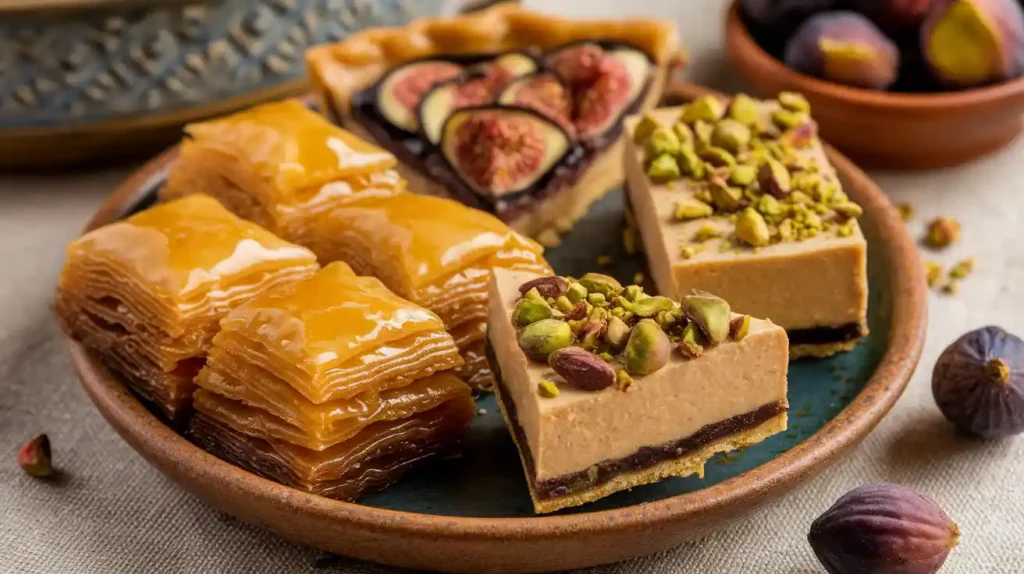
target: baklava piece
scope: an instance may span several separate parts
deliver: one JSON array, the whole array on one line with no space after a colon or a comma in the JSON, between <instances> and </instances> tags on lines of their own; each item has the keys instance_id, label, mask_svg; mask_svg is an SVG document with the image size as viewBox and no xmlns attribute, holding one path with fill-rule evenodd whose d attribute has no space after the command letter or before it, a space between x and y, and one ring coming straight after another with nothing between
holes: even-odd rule
<instances>
[{"instance_id":1,"label":"baklava piece","mask_svg":"<svg viewBox=\"0 0 1024 574\"><path fill-rule=\"evenodd\" d=\"M488 280L492 269L516 269L541 273L550 271L540 245L511 230L493 216L446 199L412 194L403 194L390 197L369 199L337 208L313 221L308 245L322 261L345 261L358 273L377 277L395 293L436 313L454 337L466 363L457 372L475 390L491 388L492 380L484 351L487 311Z\"/></svg>"},{"instance_id":2,"label":"baklava piece","mask_svg":"<svg viewBox=\"0 0 1024 574\"><path fill-rule=\"evenodd\" d=\"M578 220L593 202L622 183L622 120L626 115L651 108L657 103L672 65L678 63L675 30L671 24L653 20L613 21L572 20L531 12L509 3L469 15L419 19L403 28L378 28L355 34L341 43L314 48L306 54L316 94L334 121L397 155L400 171L415 192L449 197L490 212L524 235L554 240Z\"/></svg>"},{"instance_id":3,"label":"baklava piece","mask_svg":"<svg viewBox=\"0 0 1024 574\"><path fill-rule=\"evenodd\" d=\"M788 341L784 330L770 322L732 313L726 300L699 291L685 296L678 302L663 296L647 296L639 286L624 287L610 277L592 273L577 279L497 270L491 283L489 341L499 405L519 450L536 511L543 513L590 502L617 492L673 476L702 475L706 461L715 454L749 446L787 428Z\"/></svg>"},{"instance_id":4,"label":"baklava piece","mask_svg":"<svg viewBox=\"0 0 1024 574\"><path fill-rule=\"evenodd\" d=\"M793 357L826 356L852 348L868 331L866 321L868 288L866 275L867 255L866 242L857 221L862 209L846 196L836 173L826 157L806 100L797 93L782 93L776 101L758 101L740 94L727 102L707 95L683 107L661 109L626 120L631 138L626 153L629 204L658 292L676 298L694 289L713 292L728 300L737 311L767 318L787 330Z\"/></svg>"},{"instance_id":5,"label":"baklava piece","mask_svg":"<svg viewBox=\"0 0 1024 574\"><path fill-rule=\"evenodd\" d=\"M104 363L123 378L130 388L175 423L188 412L194 388L193 379L201 368L220 319L239 304L268 289L307 278L318 269L314 254L306 249L281 240L256 224L239 219L210 197L195 195L148 209L129 218L89 232L69 245L66 264L60 279L56 307L66 333L100 356Z\"/></svg>"},{"instance_id":6,"label":"baklava piece","mask_svg":"<svg viewBox=\"0 0 1024 574\"><path fill-rule=\"evenodd\" d=\"M179 157L172 167L166 184L160 193L162 199L167 200L195 193L207 194L217 199L238 216L256 222L289 241L301 242L308 218L358 198L369 196L387 196L405 191L405 183L398 175L394 156L335 126L297 101L289 100L259 106L226 117L187 126Z\"/></svg>"},{"instance_id":7,"label":"baklava piece","mask_svg":"<svg viewBox=\"0 0 1024 574\"><path fill-rule=\"evenodd\" d=\"M395 295L374 278L358 276L344 263L333 263L303 281L271 290L229 313L221 322L206 364L196 378L195 411L189 434L197 444L219 457L268 478L305 491L346 500L389 485L420 461L451 450L458 444L476 410L469 387L450 371L462 363L456 344L436 315Z\"/></svg>"}]
</instances>

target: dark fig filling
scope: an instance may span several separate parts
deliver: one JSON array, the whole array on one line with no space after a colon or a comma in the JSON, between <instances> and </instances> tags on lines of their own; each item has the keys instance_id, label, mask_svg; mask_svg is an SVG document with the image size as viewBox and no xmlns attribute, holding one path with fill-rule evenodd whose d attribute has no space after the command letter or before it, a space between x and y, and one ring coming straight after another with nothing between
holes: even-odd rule
<instances>
[{"instance_id":1,"label":"dark fig filling","mask_svg":"<svg viewBox=\"0 0 1024 574\"><path fill-rule=\"evenodd\" d=\"M665 444L643 447L632 455L619 459L607 460L581 471L541 481L536 480L535 464L523 430L519 422L515 404L510 398L497 360L488 339L486 350L496 382L496 395L508 420L509 425L521 454L536 497L541 500L557 498L590 489L605 483L620 475L645 469L665 461L682 458L709 444L729 436L754 428L787 411L787 406L781 402L766 404L748 413L706 425L693 434Z\"/></svg>"},{"instance_id":2,"label":"dark fig filling","mask_svg":"<svg viewBox=\"0 0 1024 574\"><path fill-rule=\"evenodd\" d=\"M621 133L623 117L637 111L649 91L655 68L650 56L626 44L603 41L591 41L569 44L544 55L535 50L494 54L439 56L403 64L352 97L352 117L383 147L395 154L398 159L446 188L454 197L467 205L492 212L505 221L513 220L534 203L541 201L576 182L581 171L590 165L596 155L615 142ZM509 160L490 159L497 169L511 168L536 171L512 172L511 178L521 185L506 182L497 189L487 189L457 168L458 163L482 163L477 157L454 162L444 152L444 126L462 109L482 106L509 110L509 114L520 114L525 107L557 127L570 140L563 154L555 137L555 150L545 149L544 156L550 162L516 158ZM327 110L335 122L340 122L341 115L335 109Z\"/></svg>"}]
</instances>

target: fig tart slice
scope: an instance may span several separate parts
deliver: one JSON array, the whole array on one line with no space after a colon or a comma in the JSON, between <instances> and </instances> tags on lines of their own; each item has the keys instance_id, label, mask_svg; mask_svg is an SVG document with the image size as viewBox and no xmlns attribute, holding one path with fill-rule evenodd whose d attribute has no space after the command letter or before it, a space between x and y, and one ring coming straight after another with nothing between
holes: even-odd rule
<instances>
[{"instance_id":1,"label":"fig tart slice","mask_svg":"<svg viewBox=\"0 0 1024 574\"><path fill-rule=\"evenodd\" d=\"M668 74L678 65L676 31L671 24L654 20L610 21L571 20L527 11L511 3L467 15L418 20L403 28L377 28L353 35L342 43L314 48L306 54L315 90L326 114L344 127L392 152L399 160L399 170L414 192L450 197L492 213L518 231L551 245L587 211L593 202L623 183L622 121L628 115L647 110L658 102Z\"/></svg>"}]
</instances>

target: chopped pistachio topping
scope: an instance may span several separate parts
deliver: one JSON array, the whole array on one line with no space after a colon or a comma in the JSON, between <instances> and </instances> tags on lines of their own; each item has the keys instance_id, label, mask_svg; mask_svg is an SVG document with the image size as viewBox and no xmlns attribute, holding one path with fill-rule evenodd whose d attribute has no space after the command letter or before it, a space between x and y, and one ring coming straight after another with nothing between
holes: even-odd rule
<instances>
[{"instance_id":1,"label":"chopped pistachio topping","mask_svg":"<svg viewBox=\"0 0 1024 574\"><path fill-rule=\"evenodd\" d=\"M698 242L702 242L722 236L722 233L713 225L708 223L701 226L694 234L693 241Z\"/></svg>"},{"instance_id":2,"label":"chopped pistachio topping","mask_svg":"<svg viewBox=\"0 0 1024 574\"><path fill-rule=\"evenodd\" d=\"M962 279L967 277L974 269L976 261L975 257L970 257L959 262L949 270L949 277L953 279Z\"/></svg>"},{"instance_id":3,"label":"chopped pistachio topping","mask_svg":"<svg viewBox=\"0 0 1024 574\"><path fill-rule=\"evenodd\" d=\"M943 266L937 262L929 261L924 261L927 284L931 287L936 287L941 283L943 276Z\"/></svg>"},{"instance_id":4,"label":"chopped pistachio topping","mask_svg":"<svg viewBox=\"0 0 1024 574\"><path fill-rule=\"evenodd\" d=\"M912 205L905 202L903 202L896 205L896 207L900 214L901 219L908 221L912 219L914 215L914 209Z\"/></svg>"},{"instance_id":5,"label":"chopped pistachio topping","mask_svg":"<svg viewBox=\"0 0 1024 574\"><path fill-rule=\"evenodd\" d=\"M751 250L776 243L806 240L825 233L848 238L856 233L856 220L864 211L844 193L835 174L827 164L819 164L816 156L802 151L817 143L817 128L810 115L810 105L802 95L785 91L779 97L776 107L770 111L754 98L740 94L725 103L714 97L702 97L684 107L674 125L667 126L642 118L634 132L637 144L645 150L644 162L652 179L662 182L682 178L688 179L686 188L693 196L683 196L675 203L674 220L685 221L720 215L732 222L741 244ZM691 257L699 252L698 245L681 246L682 257ZM710 237L699 231L693 239L698 244Z\"/></svg>"},{"instance_id":6,"label":"chopped pistachio topping","mask_svg":"<svg viewBox=\"0 0 1024 574\"><path fill-rule=\"evenodd\" d=\"M549 398L554 398L560 395L559 387L552 381L545 379L541 379L537 384L538 392L542 397Z\"/></svg>"}]
</instances>

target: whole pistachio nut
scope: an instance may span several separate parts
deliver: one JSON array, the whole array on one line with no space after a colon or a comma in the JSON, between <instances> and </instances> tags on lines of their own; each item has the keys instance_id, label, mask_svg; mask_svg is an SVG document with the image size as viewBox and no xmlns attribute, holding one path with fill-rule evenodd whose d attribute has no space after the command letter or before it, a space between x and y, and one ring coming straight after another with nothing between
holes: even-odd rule
<instances>
[{"instance_id":1,"label":"whole pistachio nut","mask_svg":"<svg viewBox=\"0 0 1024 574\"><path fill-rule=\"evenodd\" d=\"M608 298L618 295L622 290L622 285L615 279L607 275L596 273L587 273L580 278L579 283L585 287L589 293L599 293Z\"/></svg>"},{"instance_id":2,"label":"whole pistachio nut","mask_svg":"<svg viewBox=\"0 0 1024 574\"><path fill-rule=\"evenodd\" d=\"M575 304L584 299L588 296L588 291L583 285L576 281L569 286L565 294L571 303Z\"/></svg>"},{"instance_id":3,"label":"whole pistachio nut","mask_svg":"<svg viewBox=\"0 0 1024 574\"><path fill-rule=\"evenodd\" d=\"M661 296L653 296L640 299L634 302L632 308L633 313L638 317L647 318L655 317L658 313L671 311L675 310L675 304L673 300L667 297Z\"/></svg>"},{"instance_id":4,"label":"whole pistachio nut","mask_svg":"<svg viewBox=\"0 0 1024 574\"><path fill-rule=\"evenodd\" d=\"M692 124L697 121L715 122L722 118L726 111L723 102L716 97L711 95L707 95L699 98L684 107L681 113L680 120L688 124Z\"/></svg>"},{"instance_id":5,"label":"whole pistachio nut","mask_svg":"<svg viewBox=\"0 0 1024 574\"><path fill-rule=\"evenodd\" d=\"M711 344L716 345L722 343L729 335L730 330L731 310L728 302L723 299L705 292L696 291L692 294L683 297L681 304L683 312L690 321L698 326Z\"/></svg>"},{"instance_id":6,"label":"whole pistachio nut","mask_svg":"<svg viewBox=\"0 0 1024 574\"><path fill-rule=\"evenodd\" d=\"M738 239L751 246L756 247L764 246L769 244L771 236L765 220L754 208L748 207L740 213L735 225L735 233Z\"/></svg>"},{"instance_id":7,"label":"whole pistachio nut","mask_svg":"<svg viewBox=\"0 0 1024 574\"><path fill-rule=\"evenodd\" d=\"M729 335L732 340L737 341L742 341L749 333L751 322L751 317L748 315L741 315L731 320L730 323Z\"/></svg>"},{"instance_id":8,"label":"whole pistachio nut","mask_svg":"<svg viewBox=\"0 0 1024 574\"><path fill-rule=\"evenodd\" d=\"M598 306L602 305L606 303L606 299L604 295L600 293L593 293L588 295L586 299L588 303L594 306Z\"/></svg>"},{"instance_id":9,"label":"whole pistachio nut","mask_svg":"<svg viewBox=\"0 0 1024 574\"><path fill-rule=\"evenodd\" d=\"M618 317L610 316L607 321L607 326L604 335L604 339L611 348L616 351L621 350L625 345L628 340L630 333L630 329L628 325Z\"/></svg>"},{"instance_id":10,"label":"whole pistachio nut","mask_svg":"<svg viewBox=\"0 0 1024 574\"><path fill-rule=\"evenodd\" d=\"M680 148L680 141L674 132L670 129L663 127L657 127L652 132L646 142L645 151L648 158L654 158L666 154L670 156L678 155Z\"/></svg>"},{"instance_id":11,"label":"whole pistachio nut","mask_svg":"<svg viewBox=\"0 0 1024 574\"><path fill-rule=\"evenodd\" d=\"M514 321L518 326L523 327L544 319L548 319L553 317L553 311L549 305L544 301L523 298L517 303L513 312Z\"/></svg>"},{"instance_id":12,"label":"whole pistachio nut","mask_svg":"<svg viewBox=\"0 0 1024 574\"><path fill-rule=\"evenodd\" d=\"M689 198L685 198L676 202L674 206L673 215L674 219L678 221L684 221L702 218L712 215L714 211L711 206L695 199Z\"/></svg>"},{"instance_id":13,"label":"whole pistachio nut","mask_svg":"<svg viewBox=\"0 0 1024 574\"><path fill-rule=\"evenodd\" d=\"M548 365L569 384L583 390L598 391L613 385L616 378L614 369L606 362L596 355L580 347L566 347L553 352L548 359Z\"/></svg>"},{"instance_id":14,"label":"whole pistachio nut","mask_svg":"<svg viewBox=\"0 0 1024 574\"><path fill-rule=\"evenodd\" d=\"M669 360L671 349L671 344L667 335L653 319L642 319L632 329L623 353L623 360L626 370L632 375L645 375L655 372L665 366Z\"/></svg>"},{"instance_id":15,"label":"whole pistachio nut","mask_svg":"<svg viewBox=\"0 0 1024 574\"><path fill-rule=\"evenodd\" d=\"M760 165L758 173L758 182L763 193L768 194L780 199L784 198L792 192L792 183L788 169L781 163L773 159L769 159Z\"/></svg>"},{"instance_id":16,"label":"whole pistachio nut","mask_svg":"<svg viewBox=\"0 0 1024 574\"><path fill-rule=\"evenodd\" d=\"M742 198L742 189L730 186L720 179L716 179L710 182L709 190L714 203L718 210L725 212L729 212L734 211L741 206Z\"/></svg>"},{"instance_id":17,"label":"whole pistachio nut","mask_svg":"<svg viewBox=\"0 0 1024 574\"><path fill-rule=\"evenodd\" d=\"M545 298L552 297L558 297L566 293L569 287L568 283L564 278L557 276L547 276L536 278L523 284L519 287L519 291L523 296L532 289L536 288L541 296Z\"/></svg>"},{"instance_id":18,"label":"whole pistachio nut","mask_svg":"<svg viewBox=\"0 0 1024 574\"><path fill-rule=\"evenodd\" d=\"M542 319L526 326L518 333L518 344L527 356L537 361L546 361L549 355L556 350L572 345L573 339L572 329L566 322L555 319Z\"/></svg>"},{"instance_id":19,"label":"whole pistachio nut","mask_svg":"<svg viewBox=\"0 0 1024 574\"><path fill-rule=\"evenodd\" d=\"M738 94L730 101L727 112L728 117L745 125L750 126L756 126L759 121L759 106L756 100L745 94Z\"/></svg>"},{"instance_id":20,"label":"whole pistachio nut","mask_svg":"<svg viewBox=\"0 0 1024 574\"><path fill-rule=\"evenodd\" d=\"M735 154L742 150L749 144L751 137L750 129L744 124L732 119L724 119L717 123L712 134L712 144Z\"/></svg>"},{"instance_id":21,"label":"whole pistachio nut","mask_svg":"<svg viewBox=\"0 0 1024 574\"><path fill-rule=\"evenodd\" d=\"M651 114L646 114L635 126L633 134L633 140L636 144L641 145L648 140L655 129L662 127L662 125Z\"/></svg>"},{"instance_id":22,"label":"whole pistachio nut","mask_svg":"<svg viewBox=\"0 0 1024 574\"><path fill-rule=\"evenodd\" d=\"M698 328L693 322L687 324L682 333L679 345L679 351L684 357L692 359L698 357L704 353L704 346L700 343L701 335Z\"/></svg>"},{"instance_id":23,"label":"whole pistachio nut","mask_svg":"<svg viewBox=\"0 0 1024 574\"><path fill-rule=\"evenodd\" d=\"M681 170L679 164L674 156L666 153L664 153L654 158L647 167L647 174L650 179L659 182L664 182L674 180L681 177Z\"/></svg>"}]
</instances>

